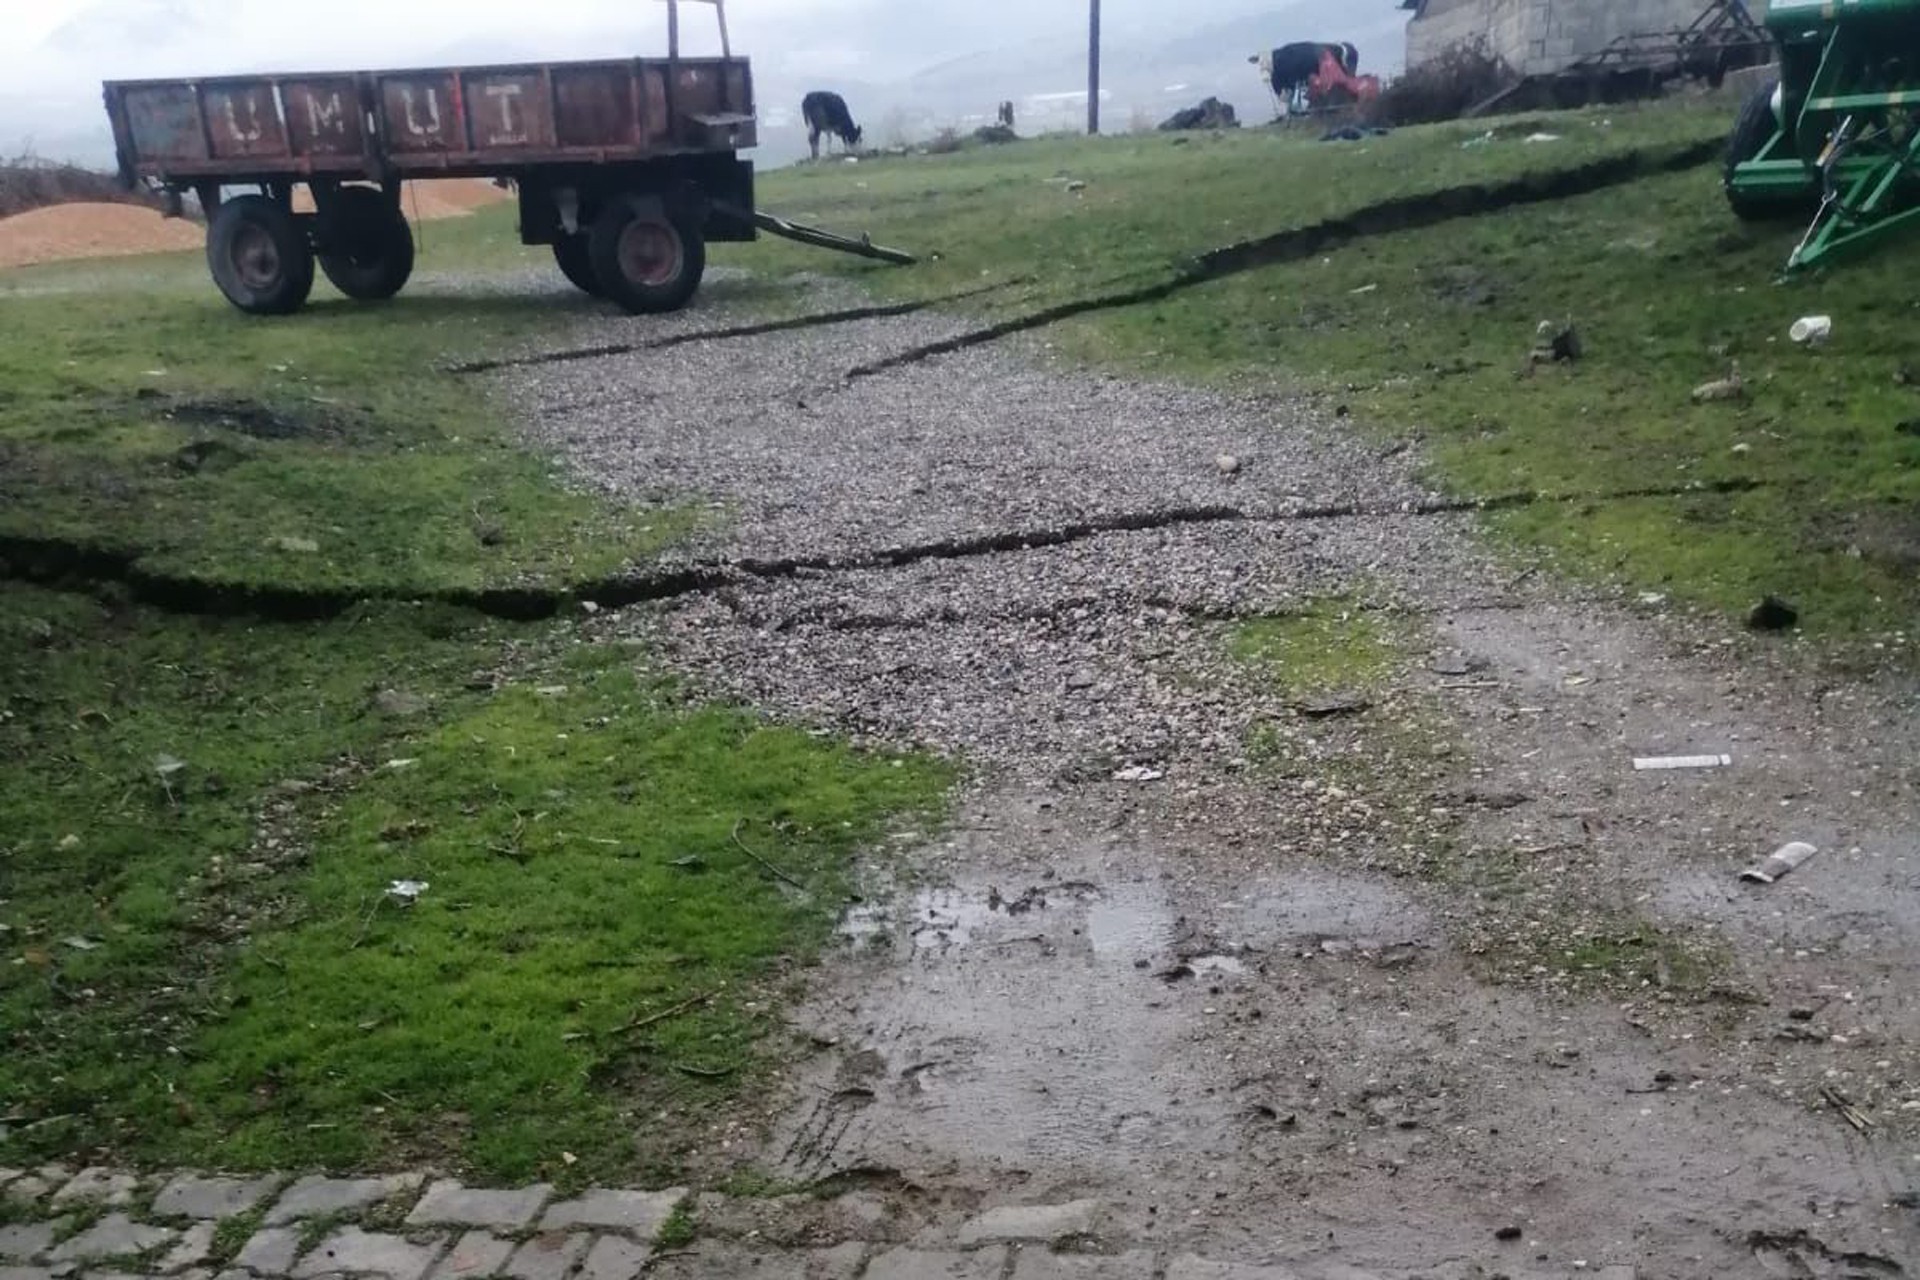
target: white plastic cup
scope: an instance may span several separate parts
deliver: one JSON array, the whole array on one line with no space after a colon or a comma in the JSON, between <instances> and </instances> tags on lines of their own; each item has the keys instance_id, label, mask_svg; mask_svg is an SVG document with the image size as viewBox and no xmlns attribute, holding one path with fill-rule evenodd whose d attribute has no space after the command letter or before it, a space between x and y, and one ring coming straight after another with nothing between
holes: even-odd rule
<instances>
[{"instance_id":1,"label":"white plastic cup","mask_svg":"<svg viewBox=\"0 0 1920 1280\"><path fill-rule=\"evenodd\" d=\"M1794 343L1802 345L1819 345L1825 343L1830 336L1832 327L1832 317L1821 315L1804 317L1794 322L1790 329L1790 338Z\"/></svg>"}]
</instances>

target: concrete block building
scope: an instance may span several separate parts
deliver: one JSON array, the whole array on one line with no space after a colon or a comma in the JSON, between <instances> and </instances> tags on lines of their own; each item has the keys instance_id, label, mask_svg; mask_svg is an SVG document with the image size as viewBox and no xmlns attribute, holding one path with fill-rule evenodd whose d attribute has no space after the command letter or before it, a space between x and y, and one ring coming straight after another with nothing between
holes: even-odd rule
<instances>
[{"instance_id":1,"label":"concrete block building","mask_svg":"<svg viewBox=\"0 0 1920 1280\"><path fill-rule=\"evenodd\" d=\"M1412 12L1407 28L1406 66L1413 68L1456 45L1483 39L1490 50L1522 75L1551 74L1604 49L1618 37L1637 33L1681 30L1693 22L1707 6L1707 0L1402 0L1402 7Z\"/></svg>"}]
</instances>

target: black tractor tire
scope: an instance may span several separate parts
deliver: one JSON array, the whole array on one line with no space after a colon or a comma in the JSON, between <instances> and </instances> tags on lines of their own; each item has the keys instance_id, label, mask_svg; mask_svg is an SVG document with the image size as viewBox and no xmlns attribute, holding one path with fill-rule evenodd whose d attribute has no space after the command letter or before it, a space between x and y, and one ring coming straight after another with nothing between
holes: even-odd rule
<instances>
[{"instance_id":1,"label":"black tractor tire","mask_svg":"<svg viewBox=\"0 0 1920 1280\"><path fill-rule=\"evenodd\" d=\"M236 308L254 315L290 315L306 302L313 286L315 259L306 232L290 212L263 195L245 195L221 202L210 217L207 234L207 255L210 273L223 294Z\"/></svg>"},{"instance_id":2,"label":"black tractor tire","mask_svg":"<svg viewBox=\"0 0 1920 1280\"><path fill-rule=\"evenodd\" d=\"M602 297L602 291L593 269L588 238L582 235L559 238L552 245L553 255L562 274L572 284L591 297Z\"/></svg>"},{"instance_id":3,"label":"black tractor tire","mask_svg":"<svg viewBox=\"0 0 1920 1280\"><path fill-rule=\"evenodd\" d=\"M321 222L320 268L337 289L348 297L363 301L385 301L397 295L410 278L415 262L415 246L411 230L403 214L382 192L363 186L343 186L331 196Z\"/></svg>"},{"instance_id":4,"label":"black tractor tire","mask_svg":"<svg viewBox=\"0 0 1920 1280\"><path fill-rule=\"evenodd\" d=\"M611 200L593 222L588 243L593 274L602 295L634 314L678 311L690 301L704 276L705 244L699 228L688 218L672 216L658 198L626 196Z\"/></svg>"},{"instance_id":5,"label":"black tractor tire","mask_svg":"<svg viewBox=\"0 0 1920 1280\"><path fill-rule=\"evenodd\" d=\"M1809 217L1818 202L1809 194L1778 194L1758 195L1741 191L1733 184L1737 169L1761 154L1780 127L1774 113L1772 100L1780 82L1771 79L1758 87L1746 101L1729 136L1724 165L1723 185L1729 205L1736 217L1749 222L1770 222Z\"/></svg>"}]
</instances>

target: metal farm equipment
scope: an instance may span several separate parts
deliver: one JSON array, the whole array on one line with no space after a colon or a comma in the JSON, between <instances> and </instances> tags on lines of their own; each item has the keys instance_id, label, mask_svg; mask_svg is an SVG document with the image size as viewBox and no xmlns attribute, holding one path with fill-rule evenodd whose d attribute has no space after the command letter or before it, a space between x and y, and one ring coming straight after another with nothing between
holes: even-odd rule
<instances>
[{"instance_id":1,"label":"metal farm equipment","mask_svg":"<svg viewBox=\"0 0 1920 1280\"><path fill-rule=\"evenodd\" d=\"M1780 80L1757 89L1742 110L1729 141L1725 190L1735 214L1748 221L1810 216L1810 226L1788 260L1788 270L1805 268L1883 240L1920 216L1920 0L1773 0L1765 22L1779 50Z\"/></svg>"},{"instance_id":2,"label":"metal farm equipment","mask_svg":"<svg viewBox=\"0 0 1920 1280\"><path fill-rule=\"evenodd\" d=\"M207 257L215 282L233 305L254 314L288 314L307 302L317 265L343 294L369 302L391 298L408 282L414 263L414 239L402 209L403 183L419 178L488 177L517 191L522 242L550 246L560 272L578 288L635 312L665 312L686 305L701 283L709 241L752 241L760 231L889 261L912 262L907 254L783 221L754 208L754 169L738 152L757 143L749 61L731 55L722 0L710 0L719 23L723 56L691 59L679 53L679 0L668 0L668 56L490 66L113 82L103 86L123 179L159 188L178 201L193 192L208 220ZM307 187L313 212L303 212L293 199L298 185Z\"/></svg>"}]
</instances>

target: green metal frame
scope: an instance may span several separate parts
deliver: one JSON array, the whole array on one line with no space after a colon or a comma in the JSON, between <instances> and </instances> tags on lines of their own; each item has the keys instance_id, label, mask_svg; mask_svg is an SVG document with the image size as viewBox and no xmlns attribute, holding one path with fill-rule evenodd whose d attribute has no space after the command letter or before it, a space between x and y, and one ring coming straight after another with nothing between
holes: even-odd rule
<instances>
[{"instance_id":1,"label":"green metal frame","mask_svg":"<svg viewBox=\"0 0 1920 1280\"><path fill-rule=\"evenodd\" d=\"M1791 272L1867 248L1920 219L1920 0L1774 0L1766 19L1781 50L1782 88L1777 104L1780 127L1757 156L1737 166L1728 181L1732 191L1759 199L1819 199L1818 213L1786 265Z\"/></svg>"}]
</instances>

